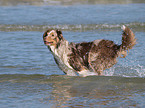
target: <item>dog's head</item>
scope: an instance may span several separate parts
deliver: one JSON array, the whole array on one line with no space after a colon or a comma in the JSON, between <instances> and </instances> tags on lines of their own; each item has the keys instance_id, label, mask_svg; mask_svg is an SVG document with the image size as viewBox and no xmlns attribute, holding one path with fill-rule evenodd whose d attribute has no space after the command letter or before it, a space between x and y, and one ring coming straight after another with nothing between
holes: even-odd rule
<instances>
[{"instance_id":1,"label":"dog's head","mask_svg":"<svg viewBox=\"0 0 145 108\"><path fill-rule=\"evenodd\" d=\"M56 47L63 38L62 33L60 30L47 30L43 35L43 40L45 45L50 46L55 46Z\"/></svg>"}]
</instances>

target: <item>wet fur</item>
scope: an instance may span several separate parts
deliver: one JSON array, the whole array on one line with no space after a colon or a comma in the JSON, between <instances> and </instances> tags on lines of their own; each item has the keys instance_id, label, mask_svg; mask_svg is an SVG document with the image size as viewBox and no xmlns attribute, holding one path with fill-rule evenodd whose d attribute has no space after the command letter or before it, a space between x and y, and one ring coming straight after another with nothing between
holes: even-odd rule
<instances>
[{"instance_id":1,"label":"wet fur","mask_svg":"<svg viewBox=\"0 0 145 108\"><path fill-rule=\"evenodd\" d=\"M44 42L48 47L54 56L54 58L59 67L63 70L63 72L69 75L73 76L78 74L82 76L95 75L103 75L103 70L104 70L111 67L118 62L116 60L118 56L122 57L121 54L124 57L126 57L127 53L126 51L132 48L136 43L135 35L133 33L128 27L123 26L122 29L123 29L122 40L122 44L120 45L116 45L113 41L101 39L90 42L74 43L70 43L66 40L63 38L62 33L60 30L53 30L55 34L57 34L57 36L52 38L56 39L55 40L51 39L51 38L52 36L49 34L52 30L51 30L47 30L43 35L43 38ZM54 41L49 43L52 45L47 44L47 42L47 41L51 41ZM47 40L49 38L51 40ZM55 44L51 44L54 42Z\"/></svg>"}]
</instances>

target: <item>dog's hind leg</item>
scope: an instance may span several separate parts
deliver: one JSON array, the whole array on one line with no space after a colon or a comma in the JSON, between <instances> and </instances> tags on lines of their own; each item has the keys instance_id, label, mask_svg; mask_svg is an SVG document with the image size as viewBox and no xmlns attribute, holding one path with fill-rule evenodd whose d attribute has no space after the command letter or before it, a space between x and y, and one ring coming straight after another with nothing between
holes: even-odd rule
<instances>
[{"instance_id":1,"label":"dog's hind leg","mask_svg":"<svg viewBox=\"0 0 145 108\"><path fill-rule=\"evenodd\" d=\"M103 70L104 70L111 67L115 64L117 63L116 58L118 57L118 53L120 46L115 44L113 41L106 40L102 40L96 45L95 43L92 47L89 53L89 61L88 59L90 67L94 70L93 71L98 73L98 75L103 75Z\"/></svg>"}]
</instances>

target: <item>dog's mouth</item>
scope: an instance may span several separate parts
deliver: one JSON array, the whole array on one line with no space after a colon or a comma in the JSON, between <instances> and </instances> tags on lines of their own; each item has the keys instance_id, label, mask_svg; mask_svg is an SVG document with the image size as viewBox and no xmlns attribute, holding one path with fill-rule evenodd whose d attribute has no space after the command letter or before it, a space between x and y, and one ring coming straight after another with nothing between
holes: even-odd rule
<instances>
[{"instance_id":1,"label":"dog's mouth","mask_svg":"<svg viewBox=\"0 0 145 108\"><path fill-rule=\"evenodd\" d=\"M52 42L44 41L45 45L52 45L54 43Z\"/></svg>"}]
</instances>

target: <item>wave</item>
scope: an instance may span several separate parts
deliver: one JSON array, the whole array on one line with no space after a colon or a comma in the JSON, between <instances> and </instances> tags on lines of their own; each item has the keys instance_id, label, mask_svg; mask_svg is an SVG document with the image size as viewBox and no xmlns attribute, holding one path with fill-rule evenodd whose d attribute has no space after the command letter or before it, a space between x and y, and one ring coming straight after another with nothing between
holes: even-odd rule
<instances>
[{"instance_id":1,"label":"wave","mask_svg":"<svg viewBox=\"0 0 145 108\"><path fill-rule=\"evenodd\" d=\"M126 65L116 64L116 65L108 69L104 70L105 77L106 76L113 76L128 77L144 77L145 79L145 66L143 65L138 65L140 64L134 65ZM0 66L1 69L6 70L9 69L7 70L12 69L10 70L14 69L12 70L14 71L8 72L5 71L5 72L1 70L0 75L17 75L15 76L20 75L28 76L26 75L30 76L28 75L32 76L30 75L34 76L32 75L36 76L34 75L38 76L36 75L45 76L50 76L52 75L53 77L53 74L57 74L58 77L60 75L65 76L67 75L62 75L62 73L60 72L55 72L57 73L51 72L47 74L45 73L44 66L43 68L30 66L28 67L19 65L17 66ZM36 71L32 73L31 71ZM38 73L42 72L41 73L41 74ZM19 74L22 73L24 74ZM47 69L46 70L47 72Z\"/></svg>"},{"instance_id":2,"label":"wave","mask_svg":"<svg viewBox=\"0 0 145 108\"><path fill-rule=\"evenodd\" d=\"M116 0L110 0L112 1L108 0L90 0L92 1L84 0L67 0L69 1L63 0L59 0L55 1L49 0L1 0L0 3L1 6L8 6L23 5L34 5L38 6L49 5L70 5L85 4L127 4L132 3L130 4L135 3L145 3L145 1L143 0L133 1L135 0L128 0L126 3L126 0L120 0L122 1L118 0L120 1Z\"/></svg>"},{"instance_id":3,"label":"wave","mask_svg":"<svg viewBox=\"0 0 145 108\"><path fill-rule=\"evenodd\" d=\"M125 24L127 23L123 24L124 23L118 24L86 24L70 25L66 24L62 25L13 25L15 24L11 25L0 24L0 31L39 31L41 32L46 30L47 29L59 29L65 31L82 31L97 30L111 30L109 31L114 30L120 30L120 27L123 25L129 26L131 28L136 30L137 31L143 31L144 33L145 23L145 22L139 23L140 22L136 22L132 23L129 23Z\"/></svg>"},{"instance_id":4,"label":"wave","mask_svg":"<svg viewBox=\"0 0 145 108\"><path fill-rule=\"evenodd\" d=\"M139 64L135 66L126 66L116 65L112 67L111 68L104 71L105 76L103 77L126 77L131 78L135 77L138 78L136 77L141 78L145 78L145 66L139 65ZM25 73L21 74L17 73L6 73L8 74L2 73L0 75L0 80L3 79L8 79L6 78L11 79L9 78L16 79L38 79L36 78L40 79L38 78L42 79L40 78L45 79L47 79L55 77L62 78L73 78L75 77L73 76L61 75L50 74L48 75L42 72L40 73L42 74L35 74L29 73L31 74ZM4 67L7 68L17 68L13 66L6 66L8 67ZM91 76L94 77L100 77L98 76ZM80 77L78 76L74 76L77 77ZM41 71L41 69L38 70ZM90 77L89 75L88 77Z\"/></svg>"},{"instance_id":5,"label":"wave","mask_svg":"<svg viewBox=\"0 0 145 108\"><path fill-rule=\"evenodd\" d=\"M136 83L136 81L140 82L141 83L145 83L144 77L128 77L112 76L94 76L82 77L76 76L78 77L74 76L76 77L72 76L74 77L63 75L49 75L33 74L29 75L23 74L1 74L0 77L0 83L8 82L13 83L35 83L42 84L55 83L67 81L69 82L69 81L73 82L73 80L76 81L76 80L83 81L87 81L92 82L98 80L100 80L104 82L105 81L110 80L114 82L124 82L126 80L128 82L132 82Z\"/></svg>"}]
</instances>

